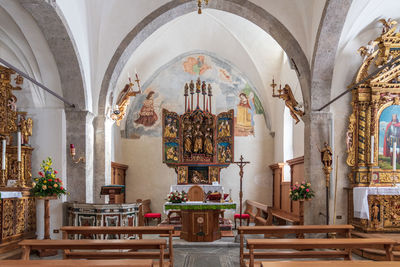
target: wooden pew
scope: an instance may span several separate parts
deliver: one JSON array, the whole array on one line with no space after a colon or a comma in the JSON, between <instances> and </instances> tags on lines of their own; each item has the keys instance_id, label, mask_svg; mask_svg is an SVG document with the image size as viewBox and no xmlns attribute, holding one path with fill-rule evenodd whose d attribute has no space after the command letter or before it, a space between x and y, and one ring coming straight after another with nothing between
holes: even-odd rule
<instances>
[{"instance_id":1,"label":"wooden pew","mask_svg":"<svg viewBox=\"0 0 400 267\"><path fill-rule=\"evenodd\" d=\"M264 204L250 200L245 200L246 208L243 214L249 214L252 222L255 222L256 225L267 225L267 221L266 217L268 213L268 206Z\"/></svg>"},{"instance_id":2,"label":"wooden pew","mask_svg":"<svg viewBox=\"0 0 400 267\"><path fill-rule=\"evenodd\" d=\"M129 259L131 260L0 260L0 266L5 267L25 266L32 267L52 266L61 267L69 267L84 266L82 267L90 266L97 267L95 266L106 267L118 267L122 266L131 267L154 267L152 260L140 259L133 259L135 260Z\"/></svg>"},{"instance_id":3,"label":"wooden pew","mask_svg":"<svg viewBox=\"0 0 400 267\"><path fill-rule=\"evenodd\" d=\"M392 267L400 265L398 262L390 261L281 261L277 262L273 261L266 261L261 263L261 267L296 267L300 266L315 267L322 267L320 266L329 267Z\"/></svg>"},{"instance_id":4,"label":"wooden pew","mask_svg":"<svg viewBox=\"0 0 400 267\"><path fill-rule=\"evenodd\" d=\"M266 259L287 258L329 258L342 257L346 260L352 260L352 249L367 248L376 248L383 247L386 251L386 256L388 261L393 261L393 255L392 251L396 241L390 239L382 238L340 238L338 239L247 239L247 248L249 249L250 259L249 266L253 267L255 263L253 259L258 258ZM282 251L254 252L259 249L268 249L285 250L290 249L299 250L301 251ZM310 251L305 249L340 249L338 250L314 250Z\"/></svg>"},{"instance_id":5,"label":"wooden pew","mask_svg":"<svg viewBox=\"0 0 400 267\"><path fill-rule=\"evenodd\" d=\"M146 252L141 252L136 250L140 250L159 249L159 266L164 266L164 251L166 247L166 240L161 239L141 240L51 240L45 239L47 240L22 240L19 244L22 248L22 260L29 260L31 250L34 249L38 250L42 249L65 250L77 249L80 250L104 250L119 249L133 250L135 251L119 252L97 252L97 259L122 259L120 258L146 259ZM81 256L80 259L85 258L84 252L79 252ZM90 252L88 253L92 254L94 253ZM64 258L65 260L65 253Z\"/></svg>"},{"instance_id":6,"label":"wooden pew","mask_svg":"<svg viewBox=\"0 0 400 267\"><path fill-rule=\"evenodd\" d=\"M317 233L334 233L338 236L343 236L347 238L351 238L351 232L355 228L351 225L294 225L290 226L243 226L238 228L238 233L240 236L240 261L243 266L244 258L249 258L249 253L244 251L244 234L262 234L266 237L273 235L283 236L289 234L296 234L296 236L300 236L304 237L304 234Z\"/></svg>"},{"instance_id":7,"label":"wooden pew","mask_svg":"<svg viewBox=\"0 0 400 267\"><path fill-rule=\"evenodd\" d=\"M173 265L174 261L173 244L172 239L174 232L174 226L150 226L128 227L123 227L115 226L117 227L85 226L63 226L61 228L63 239L67 239L73 235L105 235L109 234L126 235L139 235L139 239L142 239L143 234L167 234L169 238L168 241L168 250L164 256L169 259L171 267ZM66 251L67 258L74 258L74 254L79 254L72 252ZM159 255L156 253L147 253L149 258L152 254L154 259ZM92 258L98 257L97 253L94 251ZM89 257L89 253L86 253L86 256Z\"/></svg>"}]
</instances>

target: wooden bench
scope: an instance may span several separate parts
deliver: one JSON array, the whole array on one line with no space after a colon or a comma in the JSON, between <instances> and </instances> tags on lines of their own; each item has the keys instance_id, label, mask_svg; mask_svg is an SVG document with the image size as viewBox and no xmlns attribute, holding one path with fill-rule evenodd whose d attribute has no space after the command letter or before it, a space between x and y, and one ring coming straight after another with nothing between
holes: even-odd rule
<instances>
[{"instance_id":1,"label":"wooden bench","mask_svg":"<svg viewBox=\"0 0 400 267\"><path fill-rule=\"evenodd\" d=\"M128 227L114 227L80 226L63 226L61 228L63 239L67 239L73 236L78 235L88 236L109 235L139 235L139 239L142 239L143 234L147 234L168 235L168 251L164 253L165 258L168 258L171 266L173 266L174 261L173 246L172 238L174 233L174 226L150 226ZM65 251L67 258L74 258L74 254L79 254L75 252ZM157 258L159 254L152 252L154 253L147 253L147 258L153 256L153 258ZM98 258L98 253L94 252L91 258ZM86 257L90 257L90 253L86 253Z\"/></svg>"},{"instance_id":2,"label":"wooden bench","mask_svg":"<svg viewBox=\"0 0 400 267\"><path fill-rule=\"evenodd\" d=\"M295 214L284 210L271 207L269 207L267 212L268 216L267 222L266 225L272 225L273 223L273 219L274 217L282 221L289 222L294 225L304 225L304 201L299 201L299 214Z\"/></svg>"},{"instance_id":3,"label":"wooden bench","mask_svg":"<svg viewBox=\"0 0 400 267\"><path fill-rule=\"evenodd\" d=\"M266 261L260 263L260 267L296 267L300 266L315 267L322 267L320 266L329 267L384 267L399 266L399 263L394 261L281 261L277 262L273 261Z\"/></svg>"},{"instance_id":4,"label":"wooden bench","mask_svg":"<svg viewBox=\"0 0 400 267\"><path fill-rule=\"evenodd\" d=\"M329 258L342 257L346 260L352 260L352 249L365 248L372 248L383 247L386 251L386 256L388 261L393 261L393 245L397 244L394 240L383 238L365 238L361 239L357 238L342 238L338 239L247 239L247 248L249 249L250 259L249 266L253 267L255 258L269 259L284 258ZM280 251L256 252L254 251L260 249L271 249L278 250L297 249L301 251ZM338 250L314 250L310 251L304 249L340 249Z\"/></svg>"},{"instance_id":5,"label":"wooden bench","mask_svg":"<svg viewBox=\"0 0 400 267\"><path fill-rule=\"evenodd\" d=\"M343 236L347 238L351 238L351 232L355 228L351 225L295 225L291 226L243 226L238 228L238 233L240 236L240 262L244 265L244 258L249 258L249 253L244 251L244 234L262 234L266 237L274 235L282 236L289 234L296 234L297 237L304 237L304 234L317 233L334 233L338 236Z\"/></svg>"},{"instance_id":6,"label":"wooden bench","mask_svg":"<svg viewBox=\"0 0 400 267\"><path fill-rule=\"evenodd\" d=\"M72 249L85 250L107 250L116 249L120 250L125 249L131 251L121 252L97 252L97 259L127 259L131 258L136 259L147 259L147 251L144 252L136 250L146 250L155 249L159 250L158 254L159 266L164 266L164 252L167 243L166 240L161 239L141 240L49 240L22 240L19 244L22 248L22 260L29 260L31 250L34 249L38 250L42 249L63 250L63 251ZM92 257L86 257L84 252L78 252L75 258L83 259ZM93 252L88 252L89 255L93 255ZM66 257L65 252L64 254L64 260Z\"/></svg>"},{"instance_id":7,"label":"wooden bench","mask_svg":"<svg viewBox=\"0 0 400 267\"><path fill-rule=\"evenodd\" d=\"M246 208L244 212L242 213L247 214L249 214L252 222L253 222L257 225L267 225L267 219L266 219L268 212L268 206L264 204L250 200L246 200L245 203L246 204Z\"/></svg>"},{"instance_id":8,"label":"wooden bench","mask_svg":"<svg viewBox=\"0 0 400 267\"><path fill-rule=\"evenodd\" d=\"M154 267L152 260L138 259L133 260L131 259L129 260L0 260L0 266L4 267L15 266L21 266L38 267L47 266L68 267L84 266L83 267L89 266L112 267L128 266L133 267Z\"/></svg>"}]
</instances>

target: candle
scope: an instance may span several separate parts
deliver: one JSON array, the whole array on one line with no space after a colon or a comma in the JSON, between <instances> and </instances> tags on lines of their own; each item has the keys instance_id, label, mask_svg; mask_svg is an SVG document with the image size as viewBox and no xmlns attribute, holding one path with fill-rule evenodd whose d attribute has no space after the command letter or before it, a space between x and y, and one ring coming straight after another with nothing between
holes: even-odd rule
<instances>
[{"instance_id":1,"label":"candle","mask_svg":"<svg viewBox=\"0 0 400 267\"><path fill-rule=\"evenodd\" d=\"M393 153L392 151L393 157L393 171L396 171L396 166L397 168L396 164L397 152L397 145L396 140L393 144Z\"/></svg>"},{"instance_id":2,"label":"candle","mask_svg":"<svg viewBox=\"0 0 400 267\"><path fill-rule=\"evenodd\" d=\"M6 159L6 139L3 139L2 142L2 170L5 170L6 166L5 157Z\"/></svg>"},{"instance_id":3,"label":"candle","mask_svg":"<svg viewBox=\"0 0 400 267\"><path fill-rule=\"evenodd\" d=\"M21 162L21 132L18 131L17 134L17 156L18 154L17 158L18 157L17 161L20 162Z\"/></svg>"},{"instance_id":4,"label":"candle","mask_svg":"<svg viewBox=\"0 0 400 267\"><path fill-rule=\"evenodd\" d=\"M70 153L73 158L75 155L75 148L74 144L70 144Z\"/></svg>"},{"instance_id":5,"label":"candle","mask_svg":"<svg viewBox=\"0 0 400 267\"><path fill-rule=\"evenodd\" d=\"M371 139L371 143L370 147L371 151L370 150L371 154L371 158L370 162L373 163L374 163L374 137L372 134Z\"/></svg>"}]
</instances>

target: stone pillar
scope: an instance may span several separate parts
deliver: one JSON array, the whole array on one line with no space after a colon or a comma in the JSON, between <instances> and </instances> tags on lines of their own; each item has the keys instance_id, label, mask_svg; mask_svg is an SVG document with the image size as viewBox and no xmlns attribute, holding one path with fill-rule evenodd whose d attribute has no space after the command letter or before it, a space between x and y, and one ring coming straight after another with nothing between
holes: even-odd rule
<instances>
[{"instance_id":1,"label":"stone pillar","mask_svg":"<svg viewBox=\"0 0 400 267\"><path fill-rule=\"evenodd\" d=\"M104 196L100 197L101 186L111 183L111 131L112 121L104 115L100 115L95 118L93 123L94 127L95 136L94 153L95 151L94 168L94 174L93 187L94 199L95 203L106 203L107 198Z\"/></svg>"},{"instance_id":2,"label":"stone pillar","mask_svg":"<svg viewBox=\"0 0 400 267\"><path fill-rule=\"evenodd\" d=\"M332 140L330 131L331 131L332 114L329 112L310 112L303 117L305 125L304 130L304 165L305 179L310 181L312 185L312 188L315 192L315 196L312 200L305 203L304 225L313 224L326 224L326 182L324 173L322 169L321 156L318 148L322 149L324 142L327 142L333 149L333 145L330 140ZM331 216L334 211L330 208Z\"/></svg>"},{"instance_id":3,"label":"stone pillar","mask_svg":"<svg viewBox=\"0 0 400 267\"><path fill-rule=\"evenodd\" d=\"M67 198L67 201L71 202L75 201L93 203L93 126L92 122L93 118L93 114L88 111L75 110L71 109L66 109L65 114L66 114L67 150L67 182L66 187L70 194ZM74 144L76 148L76 153L75 160L77 160L80 156L85 158L84 162L75 163L72 159L69 153L69 148L70 144Z\"/></svg>"}]
</instances>

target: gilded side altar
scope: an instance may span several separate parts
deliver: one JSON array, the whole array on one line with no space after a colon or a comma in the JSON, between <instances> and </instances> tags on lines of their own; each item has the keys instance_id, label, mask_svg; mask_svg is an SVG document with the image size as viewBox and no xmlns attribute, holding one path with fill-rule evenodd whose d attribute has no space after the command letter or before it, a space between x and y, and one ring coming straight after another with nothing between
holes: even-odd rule
<instances>
[{"instance_id":1,"label":"gilded side altar","mask_svg":"<svg viewBox=\"0 0 400 267\"><path fill-rule=\"evenodd\" d=\"M400 56L400 34L396 29L397 22L389 20L381 20L383 27L381 36L371 41L365 46L361 47L358 51L363 58L363 62L357 73L355 80L351 87L356 86L352 93L352 112L349 118L348 130L346 134L347 158L346 162L352 169L348 176L351 186L349 190L349 223L364 231L392 231L400 232L400 204L399 195L368 195L369 219L354 217L354 204L353 200L354 188L361 187L390 187L400 183L400 122L400 59L396 57Z\"/></svg>"},{"instance_id":2,"label":"gilded side altar","mask_svg":"<svg viewBox=\"0 0 400 267\"><path fill-rule=\"evenodd\" d=\"M32 133L32 119L26 117L26 112L21 112L17 111L17 98L12 92L16 90L21 90L20 86L24 80L11 69L0 66L0 129L1 151L5 150L5 156L0 157L0 193L4 192L0 198L0 253L4 253L18 248L18 242L26 238L35 238L36 226L36 199L30 196L30 190L32 186L31 177L31 162L33 149L28 144L28 140ZM17 131L21 131L21 145L20 160L18 162ZM6 192L17 192L18 196L8 198Z\"/></svg>"}]
</instances>

